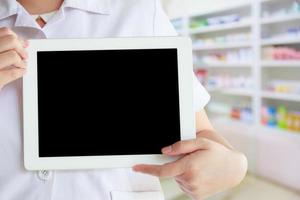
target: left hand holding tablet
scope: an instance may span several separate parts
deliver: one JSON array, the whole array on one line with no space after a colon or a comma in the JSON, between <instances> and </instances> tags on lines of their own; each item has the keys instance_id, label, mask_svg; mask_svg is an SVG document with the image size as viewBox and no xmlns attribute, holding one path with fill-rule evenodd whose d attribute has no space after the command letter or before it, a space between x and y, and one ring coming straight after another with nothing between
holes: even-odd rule
<instances>
[{"instance_id":1,"label":"left hand holding tablet","mask_svg":"<svg viewBox=\"0 0 300 200\"><path fill-rule=\"evenodd\" d=\"M238 185L246 174L247 168L247 160L244 155L234 150L228 148L223 145L208 139L199 136L195 139L191 140L180 141L168 147L162 149L163 154L170 156L182 156L179 160L169 163L161 165L137 165L133 167L134 171L148 174L160 177L174 177L182 190L194 199L197 200L203 199L211 195Z\"/></svg>"}]
</instances>

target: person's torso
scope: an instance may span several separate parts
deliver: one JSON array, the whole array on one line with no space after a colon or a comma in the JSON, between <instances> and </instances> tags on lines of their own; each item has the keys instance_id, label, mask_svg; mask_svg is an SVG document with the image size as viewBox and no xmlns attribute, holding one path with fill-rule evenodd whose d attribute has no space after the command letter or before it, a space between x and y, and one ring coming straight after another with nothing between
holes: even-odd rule
<instances>
[{"instance_id":1,"label":"person's torso","mask_svg":"<svg viewBox=\"0 0 300 200\"><path fill-rule=\"evenodd\" d=\"M10 84L1 90L0 97L0 199L11 200L36 200L43 199L64 200L69 199L76 200L89 199L87 200L132 199L140 199L144 200L149 199L163 199L163 197L158 179L150 176L135 173L130 169L90 170L64 171L44 171L30 172L25 170L23 165L22 126L22 80ZM9 27L20 36L27 39L66 38L89 38L112 37L122 37L153 36L153 23L154 1L144 0L130 0L130 2L119 0L97 0L104 4L91 5L82 8L78 5L72 5L71 1L65 1L66 5L70 4L72 6L63 6L56 14L46 25L43 29L39 28L31 16L19 5L17 7L17 13L2 19L0 17L0 27ZM148 9L139 10L147 7Z\"/></svg>"}]
</instances>

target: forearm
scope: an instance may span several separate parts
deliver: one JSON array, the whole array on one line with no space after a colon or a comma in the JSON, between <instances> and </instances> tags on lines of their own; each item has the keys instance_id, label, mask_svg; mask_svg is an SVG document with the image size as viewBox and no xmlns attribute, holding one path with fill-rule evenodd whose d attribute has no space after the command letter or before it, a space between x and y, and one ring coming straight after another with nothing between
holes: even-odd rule
<instances>
[{"instance_id":1,"label":"forearm","mask_svg":"<svg viewBox=\"0 0 300 200\"><path fill-rule=\"evenodd\" d=\"M219 134L216 131L209 120L206 114L205 110L202 110L196 113L196 123L197 137L201 137L206 138L221 144L225 146L230 149L233 149L232 145L223 137Z\"/></svg>"}]
</instances>

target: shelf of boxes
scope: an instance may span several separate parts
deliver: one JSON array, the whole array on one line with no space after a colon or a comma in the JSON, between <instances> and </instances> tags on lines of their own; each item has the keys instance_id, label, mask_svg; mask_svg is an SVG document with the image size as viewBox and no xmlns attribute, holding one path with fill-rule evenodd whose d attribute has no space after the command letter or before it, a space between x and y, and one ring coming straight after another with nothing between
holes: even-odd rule
<instances>
[{"instance_id":1,"label":"shelf of boxes","mask_svg":"<svg viewBox=\"0 0 300 200\"><path fill-rule=\"evenodd\" d=\"M237 51L241 49L250 49L253 53L253 58L245 60L231 60L223 57L217 60L208 55L208 58L204 59L195 60L194 67L195 71L201 70L205 70L207 74L213 73L224 72L238 76L252 77L254 85L252 89L223 87L212 87L210 84L207 89L212 95L212 102L224 99L224 103L230 101L233 105L241 99L250 105L253 113L253 122L257 127L261 127L261 109L266 101L277 101L287 106L291 103L295 104L300 103L300 94L277 93L277 92L266 91L262 83L266 83L264 74L270 69L279 70L299 70L299 81L300 79L300 59L283 60L277 59L266 59L261 55L264 48L286 46L295 48L300 52L300 24L299 27L299 35L295 34L291 35L272 32L272 28L276 26L275 30L281 27L286 28L290 24L297 29L300 19L300 11L281 15L272 10L268 16L265 10L271 8L273 4L278 5L288 6L295 1L289 0L283 3L281 0L260 0L252 1L248 0L222 9L218 8L197 14L183 17L184 25L184 35L191 37L194 42L193 50L196 57L204 56L212 52L223 53L229 51ZM200 24L199 28L196 26L191 27L190 23L198 19L214 18L220 16L229 15L233 15L237 13L241 15L240 19L234 22L209 25ZM225 40L228 34L246 33L250 33L249 39L238 41ZM261 33L267 29L271 35L267 37ZM232 121L228 120L225 125L236 124L236 120ZM290 131L284 130L273 130L282 133L291 133ZM213 96L217 95L217 100ZM218 113L215 109L213 113Z\"/></svg>"},{"instance_id":2,"label":"shelf of boxes","mask_svg":"<svg viewBox=\"0 0 300 200\"><path fill-rule=\"evenodd\" d=\"M269 133L267 134L271 136L274 135L284 136L294 140L299 140L298 133L298 132L287 130L280 129L275 127L267 127L259 125L252 125L249 127L249 123L240 122L240 121L223 117L216 117L216 118L212 120L212 122L216 128L221 130L224 129L224 124L228 124L228 126L226 126L226 129L232 129L237 130L235 129L244 130L250 130L248 129L251 128L250 131L241 131L241 134L246 134L247 136L254 137L259 137L265 134L262 133Z\"/></svg>"},{"instance_id":3,"label":"shelf of boxes","mask_svg":"<svg viewBox=\"0 0 300 200\"><path fill-rule=\"evenodd\" d=\"M254 94L254 93L251 89L239 88L227 88L223 90L222 93L225 94L233 95L238 96L248 96L252 97Z\"/></svg>"},{"instance_id":4,"label":"shelf of boxes","mask_svg":"<svg viewBox=\"0 0 300 200\"><path fill-rule=\"evenodd\" d=\"M200 28L196 29L190 29L189 32L191 34L201 34L213 32L229 31L238 29L251 28L251 24L250 19L246 19L248 20L244 20L244 21L227 24L220 25L216 25L209 27Z\"/></svg>"},{"instance_id":5,"label":"shelf of boxes","mask_svg":"<svg viewBox=\"0 0 300 200\"><path fill-rule=\"evenodd\" d=\"M279 45L296 44L300 44L300 38L298 37L290 38L286 38L287 37L283 38L277 38L263 39L261 42L262 46Z\"/></svg>"},{"instance_id":6,"label":"shelf of boxes","mask_svg":"<svg viewBox=\"0 0 300 200\"><path fill-rule=\"evenodd\" d=\"M287 15L272 17L266 17L261 19L261 24L264 25L280 23L288 22L292 21L296 21L300 20L300 14L290 14L292 15Z\"/></svg>"},{"instance_id":7,"label":"shelf of boxes","mask_svg":"<svg viewBox=\"0 0 300 200\"><path fill-rule=\"evenodd\" d=\"M261 0L261 3L270 3L278 1L282 1L280 0Z\"/></svg>"},{"instance_id":8,"label":"shelf of boxes","mask_svg":"<svg viewBox=\"0 0 300 200\"><path fill-rule=\"evenodd\" d=\"M253 96L254 92L250 89L244 88L223 88L213 87L209 87L206 89L210 92L219 92L225 95L240 96L249 96L249 97Z\"/></svg>"},{"instance_id":9,"label":"shelf of boxes","mask_svg":"<svg viewBox=\"0 0 300 200\"><path fill-rule=\"evenodd\" d=\"M205 27L190 29L189 34L194 40L195 42L193 50L195 54L206 54L210 52L223 52L219 56L224 57L217 60L211 55L205 58L204 61L195 63L195 69L207 69L208 71L213 70L218 71L219 69L223 71L228 71L228 76L231 77L230 72L240 71L239 77L252 77L252 68L255 66L252 58L244 59L245 55L250 53L243 50L248 49L252 52L252 25L251 4L249 3L240 8L234 7L234 8L238 13L245 11L245 14L241 13L241 17L237 17L237 15L233 14L233 18L235 15L238 21L225 24L214 25ZM234 86L226 85L226 87L213 86L209 85L207 89L213 95L224 96L224 98L238 99L242 98L245 103L250 105L249 109L254 110L254 106L251 106L253 101L254 93L252 89ZM214 17L214 14L219 14L224 16L224 10L215 12L208 15ZM188 19L192 20L196 17L195 15ZM208 39L208 37L216 36L214 38ZM215 109L214 113L218 113ZM214 96L213 98L212 103L214 102ZM234 82L237 80L230 80Z\"/></svg>"},{"instance_id":10,"label":"shelf of boxes","mask_svg":"<svg viewBox=\"0 0 300 200\"><path fill-rule=\"evenodd\" d=\"M300 102L300 94L296 94L282 93L275 92L263 91L261 94L263 98L276 99L280 100L291 101Z\"/></svg>"},{"instance_id":11,"label":"shelf of boxes","mask_svg":"<svg viewBox=\"0 0 300 200\"><path fill-rule=\"evenodd\" d=\"M217 6L212 9L208 9L204 11L198 13L190 14L189 16L185 16L188 18L192 18L202 16L209 15L217 13L220 13L235 9L243 9L243 8L251 6L251 1L247 0L239 0L241 1L237 1L235 4L226 6L221 6L223 7Z\"/></svg>"},{"instance_id":12,"label":"shelf of boxes","mask_svg":"<svg viewBox=\"0 0 300 200\"><path fill-rule=\"evenodd\" d=\"M221 44L207 45L203 45L199 46L195 45L193 48L194 51L205 51L214 50L231 49L236 49L240 48L251 47L251 43L247 42L239 42L241 43L237 43Z\"/></svg>"},{"instance_id":13,"label":"shelf of boxes","mask_svg":"<svg viewBox=\"0 0 300 200\"><path fill-rule=\"evenodd\" d=\"M248 68L252 66L252 63L248 62L222 62L218 61L220 62L213 62L199 63L195 63L195 68L199 68L203 69L208 68Z\"/></svg>"},{"instance_id":14,"label":"shelf of boxes","mask_svg":"<svg viewBox=\"0 0 300 200\"><path fill-rule=\"evenodd\" d=\"M300 61L287 61L271 60L262 60L261 65L262 67L267 68L300 68Z\"/></svg>"}]
</instances>

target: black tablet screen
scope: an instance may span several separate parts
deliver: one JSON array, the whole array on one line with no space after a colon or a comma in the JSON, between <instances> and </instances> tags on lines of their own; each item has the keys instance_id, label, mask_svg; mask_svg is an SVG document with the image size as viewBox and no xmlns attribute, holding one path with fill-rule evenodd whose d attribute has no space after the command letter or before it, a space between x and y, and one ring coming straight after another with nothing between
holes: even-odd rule
<instances>
[{"instance_id":1,"label":"black tablet screen","mask_svg":"<svg viewBox=\"0 0 300 200\"><path fill-rule=\"evenodd\" d=\"M114 155L161 154L161 148L180 140L180 124L179 101L178 70L177 49L157 49L141 50L135 49L133 50L99 50L77 51L48 51L38 52L38 98L39 120L39 157L46 157Z\"/></svg>"}]
</instances>

